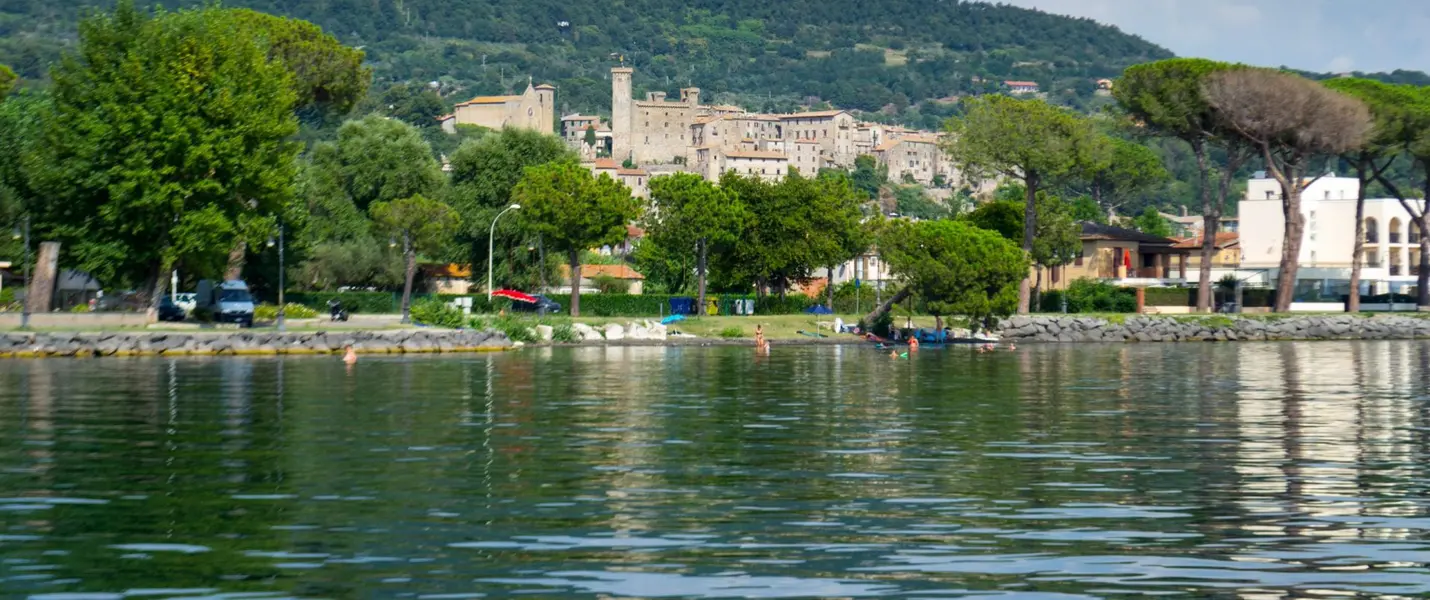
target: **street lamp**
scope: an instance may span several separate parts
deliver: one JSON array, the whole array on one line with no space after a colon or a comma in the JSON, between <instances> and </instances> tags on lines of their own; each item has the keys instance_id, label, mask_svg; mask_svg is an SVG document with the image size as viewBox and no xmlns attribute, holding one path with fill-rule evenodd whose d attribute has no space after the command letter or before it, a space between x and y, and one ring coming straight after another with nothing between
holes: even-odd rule
<instances>
[{"instance_id":1,"label":"street lamp","mask_svg":"<svg viewBox=\"0 0 1430 600\"><path fill-rule=\"evenodd\" d=\"M489 306L492 298L493 287L494 251L494 232L498 219L507 212L512 210L516 210L521 208L519 204L513 204L508 207L497 214L494 218L491 225L489 234L488 273L487 295Z\"/></svg>"},{"instance_id":2,"label":"street lamp","mask_svg":"<svg viewBox=\"0 0 1430 600\"><path fill-rule=\"evenodd\" d=\"M23 221L22 230L14 237L23 239L24 252L23 256L22 275L26 288L25 300L22 304L21 321L20 329L28 329L30 318L30 300L33 289L33 285L30 279L30 262L31 258L30 243L30 216L26 215Z\"/></svg>"},{"instance_id":3,"label":"street lamp","mask_svg":"<svg viewBox=\"0 0 1430 600\"><path fill-rule=\"evenodd\" d=\"M276 327L279 332L286 331L285 272L284 226L279 223L277 246L279 255L278 290L278 304L276 322ZM275 244L271 238L267 243L271 247Z\"/></svg>"}]
</instances>

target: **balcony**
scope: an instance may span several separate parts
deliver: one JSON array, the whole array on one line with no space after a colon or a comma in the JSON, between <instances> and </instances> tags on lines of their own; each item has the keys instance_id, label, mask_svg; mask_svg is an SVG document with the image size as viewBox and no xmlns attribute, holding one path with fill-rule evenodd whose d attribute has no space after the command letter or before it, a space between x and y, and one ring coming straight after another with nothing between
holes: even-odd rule
<instances>
[{"instance_id":1,"label":"balcony","mask_svg":"<svg viewBox=\"0 0 1430 600\"><path fill-rule=\"evenodd\" d=\"M1389 276L1400 276L1402 273L1402 266L1398 264L1392 264L1389 268Z\"/></svg>"},{"instance_id":2,"label":"balcony","mask_svg":"<svg viewBox=\"0 0 1430 600\"><path fill-rule=\"evenodd\" d=\"M1379 237L1377 233L1373 231L1368 231L1364 239L1365 243L1372 244L1379 243Z\"/></svg>"},{"instance_id":3,"label":"balcony","mask_svg":"<svg viewBox=\"0 0 1430 600\"><path fill-rule=\"evenodd\" d=\"M1389 234L1389 243L1396 244L1401 243L1401 234L1393 232Z\"/></svg>"}]
</instances>

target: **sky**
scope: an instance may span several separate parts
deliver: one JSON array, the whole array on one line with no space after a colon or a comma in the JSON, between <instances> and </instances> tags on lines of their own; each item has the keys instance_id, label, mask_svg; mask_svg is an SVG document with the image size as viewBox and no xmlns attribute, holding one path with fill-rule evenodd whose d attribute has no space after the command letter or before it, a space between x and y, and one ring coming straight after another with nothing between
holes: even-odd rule
<instances>
[{"instance_id":1,"label":"sky","mask_svg":"<svg viewBox=\"0 0 1430 600\"><path fill-rule=\"evenodd\" d=\"M1430 72L1430 0L998 0L1003 3L1055 13L1090 18L1116 27L1167 48L1179 56L1197 57L1275 67L1282 66L1320 72L1416 70Z\"/></svg>"}]
</instances>

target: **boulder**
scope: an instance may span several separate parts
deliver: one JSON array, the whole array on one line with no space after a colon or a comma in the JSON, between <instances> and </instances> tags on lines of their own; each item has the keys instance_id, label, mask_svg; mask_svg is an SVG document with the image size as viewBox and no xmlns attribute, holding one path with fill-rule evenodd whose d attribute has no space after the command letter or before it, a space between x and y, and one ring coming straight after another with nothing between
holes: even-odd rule
<instances>
[{"instance_id":1,"label":"boulder","mask_svg":"<svg viewBox=\"0 0 1430 600\"><path fill-rule=\"evenodd\" d=\"M604 336L606 340L616 341L625 339L625 330L621 325L615 324L609 324L604 329Z\"/></svg>"},{"instance_id":2,"label":"boulder","mask_svg":"<svg viewBox=\"0 0 1430 600\"><path fill-rule=\"evenodd\" d=\"M547 325L536 325L536 338L544 342L548 342L552 341L554 334L554 327Z\"/></svg>"}]
</instances>

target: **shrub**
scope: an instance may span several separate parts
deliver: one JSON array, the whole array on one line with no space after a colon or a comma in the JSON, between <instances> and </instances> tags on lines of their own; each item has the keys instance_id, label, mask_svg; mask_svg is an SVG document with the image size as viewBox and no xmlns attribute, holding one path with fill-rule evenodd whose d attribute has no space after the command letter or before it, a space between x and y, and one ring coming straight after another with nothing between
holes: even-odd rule
<instances>
[{"instance_id":1,"label":"shrub","mask_svg":"<svg viewBox=\"0 0 1430 600\"><path fill-rule=\"evenodd\" d=\"M888 336L893 326L894 316L891 311L881 314L872 324L861 320L860 325L862 331L866 331L872 333L877 336L884 337Z\"/></svg>"},{"instance_id":2,"label":"shrub","mask_svg":"<svg viewBox=\"0 0 1430 600\"><path fill-rule=\"evenodd\" d=\"M554 326L553 331L552 338L554 342L563 343L573 343L581 341L572 324L568 323L562 323Z\"/></svg>"},{"instance_id":3,"label":"shrub","mask_svg":"<svg viewBox=\"0 0 1430 600\"><path fill-rule=\"evenodd\" d=\"M285 305L285 318L302 319L313 318L319 315L317 311L304 305L290 302ZM255 307L254 316L255 320L275 320L277 317L277 306L268 304L260 304Z\"/></svg>"},{"instance_id":4,"label":"shrub","mask_svg":"<svg viewBox=\"0 0 1430 600\"><path fill-rule=\"evenodd\" d=\"M493 319L492 326L493 328L504 333L510 340L530 343L537 341L537 337L531 323L527 320L508 316Z\"/></svg>"},{"instance_id":5,"label":"shrub","mask_svg":"<svg viewBox=\"0 0 1430 600\"><path fill-rule=\"evenodd\" d=\"M7 287L0 290L0 311L12 309L18 305L15 291L13 287Z\"/></svg>"},{"instance_id":6,"label":"shrub","mask_svg":"<svg viewBox=\"0 0 1430 600\"><path fill-rule=\"evenodd\" d=\"M1197 288L1145 288L1145 305L1150 306L1166 306L1171 307L1196 306ZM1135 289L1133 293L1135 303Z\"/></svg>"},{"instance_id":7,"label":"shrub","mask_svg":"<svg viewBox=\"0 0 1430 600\"><path fill-rule=\"evenodd\" d=\"M744 337L744 333L741 327L734 326L723 328L718 334L721 338L740 338Z\"/></svg>"},{"instance_id":8,"label":"shrub","mask_svg":"<svg viewBox=\"0 0 1430 600\"><path fill-rule=\"evenodd\" d=\"M602 294L628 294L630 287L630 281L606 275L599 275L592 279L593 286Z\"/></svg>"},{"instance_id":9,"label":"shrub","mask_svg":"<svg viewBox=\"0 0 1430 600\"><path fill-rule=\"evenodd\" d=\"M413 323L444 328L461 328L465 322L465 318L462 312L438 298L430 297L413 302L410 310Z\"/></svg>"},{"instance_id":10,"label":"shrub","mask_svg":"<svg viewBox=\"0 0 1430 600\"><path fill-rule=\"evenodd\" d=\"M1135 291L1129 288L1119 288L1109 283L1085 278L1073 281L1065 292L1068 302L1068 312L1073 313L1106 312L1134 312L1136 308Z\"/></svg>"},{"instance_id":11,"label":"shrub","mask_svg":"<svg viewBox=\"0 0 1430 600\"><path fill-rule=\"evenodd\" d=\"M69 312L74 313L87 313L91 312L88 303L81 303L73 306L69 309Z\"/></svg>"},{"instance_id":12,"label":"shrub","mask_svg":"<svg viewBox=\"0 0 1430 600\"><path fill-rule=\"evenodd\" d=\"M473 316L467 322L467 328L475 330L486 330L490 328L490 324L484 317L478 316Z\"/></svg>"}]
</instances>

